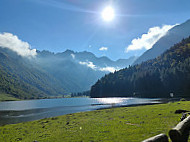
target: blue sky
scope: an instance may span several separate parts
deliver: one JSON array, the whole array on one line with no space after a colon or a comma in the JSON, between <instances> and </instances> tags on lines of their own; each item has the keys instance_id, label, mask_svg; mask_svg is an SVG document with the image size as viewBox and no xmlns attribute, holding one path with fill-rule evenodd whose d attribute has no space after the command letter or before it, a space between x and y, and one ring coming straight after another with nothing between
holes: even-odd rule
<instances>
[{"instance_id":1,"label":"blue sky","mask_svg":"<svg viewBox=\"0 0 190 142\"><path fill-rule=\"evenodd\" d=\"M17 36L21 40L29 43L31 47L40 50L48 50L54 52L62 52L69 49L79 52L80 51L89 51L93 53L97 56L107 56L114 60L121 58L129 58L130 56L142 54L148 48L143 48L126 52L126 49L131 43L135 39L141 38L142 35L147 33L151 27L163 27L163 25L174 25L177 23L182 23L189 19L190 19L190 1L188 0L144 0L0 0L0 33L7 32ZM102 10L110 4L115 10L115 18L110 22L106 22L102 19L101 14Z\"/></svg>"}]
</instances>

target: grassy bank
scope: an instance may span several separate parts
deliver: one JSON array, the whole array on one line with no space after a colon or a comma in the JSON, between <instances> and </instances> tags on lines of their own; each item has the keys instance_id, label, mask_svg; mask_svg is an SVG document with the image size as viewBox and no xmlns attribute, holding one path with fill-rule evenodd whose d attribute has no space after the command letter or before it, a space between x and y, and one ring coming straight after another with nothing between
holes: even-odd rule
<instances>
[{"instance_id":1,"label":"grassy bank","mask_svg":"<svg viewBox=\"0 0 190 142\"><path fill-rule=\"evenodd\" d=\"M152 136L162 133L168 133L169 129L175 126L180 120L181 114L174 114L175 110L179 109L183 109L190 110L190 102L186 101L183 102L179 102L164 104L144 106L115 108L100 110L71 114L62 116L24 123L17 124L11 125L7 125L0 127L0 141L5 142L15 141L30 142L34 141L43 142L68 142L72 141L83 142L94 142L98 141L117 142L137 142L145 139Z\"/></svg>"},{"instance_id":2,"label":"grassy bank","mask_svg":"<svg viewBox=\"0 0 190 142\"><path fill-rule=\"evenodd\" d=\"M0 102L3 101L17 101L20 100L8 94L6 94L0 93Z\"/></svg>"}]
</instances>

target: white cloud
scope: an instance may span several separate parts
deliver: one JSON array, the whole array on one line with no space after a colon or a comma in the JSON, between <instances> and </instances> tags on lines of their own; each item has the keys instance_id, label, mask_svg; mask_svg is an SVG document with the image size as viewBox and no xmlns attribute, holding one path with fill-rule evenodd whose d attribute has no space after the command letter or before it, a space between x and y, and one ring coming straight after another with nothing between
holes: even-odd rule
<instances>
[{"instance_id":1,"label":"white cloud","mask_svg":"<svg viewBox=\"0 0 190 142\"><path fill-rule=\"evenodd\" d=\"M28 43L21 40L15 35L14 35L10 33L0 33L0 47L7 48L15 52L19 55L25 57L35 57L33 56L37 55L36 49L30 49L30 45Z\"/></svg>"},{"instance_id":2,"label":"white cloud","mask_svg":"<svg viewBox=\"0 0 190 142\"><path fill-rule=\"evenodd\" d=\"M149 29L148 32L149 33L144 34L139 38L137 38L133 39L131 43L125 50L125 52L127 52L131 51L144 49L148 50L148 49L152 48L153 45L162 37L172 28L177 25L177 24L175 25L164 25L161 27L154 27Z\"/></svg>"},{"instance_id":3,"label":"white cloud","mask_svg":"<svg viewBox=\"0 0 190 142\"><path fill-rule=\"evenodd\" d=\"M108 47L102 47L98 49L101 51L107 51L108 49Z\"/></svg>"},{"instance_id":4,"label":"white cloud","mask_svg":"<svg viewBox=\"0 0 190 142\"><path fill-rule=\"evenodd\" d=\"M114 72L119 70L119 68L111 67L102 67L104 68L99 68L100 71L111 72L113 73Z\"/></svg>"},{"instance_id":5,"label":"white cloud","mask_svg":"<svg viewBox=\"0 0 190 142\"><path fill-rule=\"evenodd\" d=\"M85 62L81 62L80 60L79 64L84 65L85 65L90 68L96 70L97 69L96 65L92 64L94 63L89 61Z\"/></svg>"},{"instance_id":6,"label":"white cloud","mask_svg":"<svg viewBox=\"0 0 190 142\"><path fill-rule=\"evenodd\" d=\"M92 69L97 71L108 72L112 72L112 73L120 69L121 68L109 67L110 66L104 67L99 67L93 64L94 63L89 61L83 62L80 61L79 64L84 65Z\"/></svg>"},{"instance_id":7,"label":"white cloud","mask_svg":"<svg viewBox=\"0 0 190 142\"><path fill-rule=\"evenodd\" d=\"M71 54L71 56L74 60L75 58L75 54Z\"/></svg>"}]
</instances>

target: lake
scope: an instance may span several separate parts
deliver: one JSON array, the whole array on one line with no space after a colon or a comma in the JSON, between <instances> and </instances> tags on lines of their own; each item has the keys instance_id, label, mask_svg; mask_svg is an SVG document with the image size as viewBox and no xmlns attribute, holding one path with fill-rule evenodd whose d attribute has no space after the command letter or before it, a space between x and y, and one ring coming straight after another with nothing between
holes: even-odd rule
<instances>
[{"instance_id":1,"label":"lake","mask_svg":"<svg viewBox=\"0 0 190 142\"><path fill-rule=\"evenodd\" d=\"M34 100L18 101L14 101L0 102L0 125L11 124L13 124L23 122L36 120L46 118L58 116L67 114L81 112L86 111L90 111L98 109L113 107L118 106L123 106L134 105L152 103L158 103L158 99L154 99L132 98L61 98L59 99L50 99Z\"/></svg>"}]
</instances>

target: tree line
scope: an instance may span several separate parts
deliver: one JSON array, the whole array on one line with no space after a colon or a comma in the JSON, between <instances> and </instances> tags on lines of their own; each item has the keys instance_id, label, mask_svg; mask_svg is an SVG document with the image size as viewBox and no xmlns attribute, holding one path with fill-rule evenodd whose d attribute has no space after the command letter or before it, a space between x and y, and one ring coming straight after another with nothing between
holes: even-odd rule
<instances>
[{"instance_id":1,"label":"tree line","mask_svg":"<svg viewBox=\"0 0 190 142\"><path fill-rule=\"evenodd\" d=\"M180 43L176 44L160 56L156 58L142 63L134 66L130 66L126 68L116 72L112 73L106 75L95 83L91 88L90 96L93 97L146 97L155 98L159 97L163 98L170 97L171 93L176 97L190 97L190 37L187 38L182 40Z\"/></svg>"}]
</instances>

